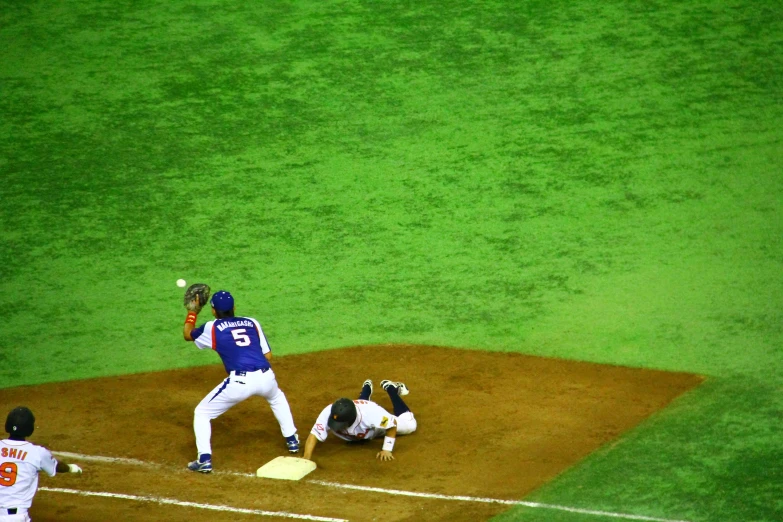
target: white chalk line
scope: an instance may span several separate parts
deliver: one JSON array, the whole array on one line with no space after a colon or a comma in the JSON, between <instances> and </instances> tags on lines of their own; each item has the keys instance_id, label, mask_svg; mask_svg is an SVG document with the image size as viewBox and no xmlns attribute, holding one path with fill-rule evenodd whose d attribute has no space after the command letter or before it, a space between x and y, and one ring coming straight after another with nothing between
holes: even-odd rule
<instances>
[{"instance_id":1,"label":"white chalk line","mask_svg":"<svg viewBox=\"0 0 783 522\"><path fill-rule=\"evenodd\" d=\"M142 496L116 493L87 491L61 488L40 487L39 490L58 493L76 494L82 496L90 496L121 499L155 503L165 505L173 505L183 507L188 507L215 511L278 517L325 522L349 522L345 519L332 518L292 513L238 508L229 506L197 503L166 498Z\"/></svg>"},{"instance_id":2,"label":"white chalk line","mask_svg":"<svg viewBox=\"0 0 783 522\"><path fill-rule=\"evenodd\" d=\"M690 522L685 520L661 518L648 516L595 510L558 505L524 501L478 497L417 492L338 483L309 479L304 482L328 487L403 496L455 501L499 504L513 506L522 506L531 508L555 510L581 514L650 522ZM53 452L54 454L69 458L91 461L137 465L155 466L159 465L134 459L111 457L94 456L63 452ZM215 471L214 473L256 478L254 474L228 471L222 472Z\"/></svg>"},{"instance_id":3,"label":"white chalk line","mask_svg":"<svg viewBox=\"0 0 783 522\"><path fill-rule=\"evenodd\" d=\"M520 506L565 511L575 513L653 522L689 522L684 520L676 520L637 515L600 511L557 505L532 502L479 497L446 495L430 493L424 493L364 486L360 486L315 480L306 480L310 483L331 487L381 493L395 495L470 502L502 504L512 506Z\"/></svg>"},{"instance_id":4,"label":"white chalk line","mask_svg":"<svg viewBox=\"0 0 783 522\"><path fill-rule=\"evenodd\" d=\"M157 466L159 465L135 459L99 456L86 455L75 453L56 451L52 451L53 455L69 458L87 461L91 461L111 463L116 463L145 466Z\"/></svg>"}]
</instances>

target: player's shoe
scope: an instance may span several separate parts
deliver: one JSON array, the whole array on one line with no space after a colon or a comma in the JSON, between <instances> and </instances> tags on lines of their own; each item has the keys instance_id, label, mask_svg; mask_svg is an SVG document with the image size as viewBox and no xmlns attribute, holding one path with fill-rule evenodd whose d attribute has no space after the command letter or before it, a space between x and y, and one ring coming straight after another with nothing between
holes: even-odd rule
<instances>
[{"instance_id":1,"label":"player's shoe","mask_svg":"<svg viewBox=\"0 0 783 522\"><path fill-rule=\"evenodd\" d=\"M212 465L211 460L202 461L198 460L193 461L188 464L188 469L195 472L206 473L212 473Z\"/></svg>"},{"instance_id":2,"label":"player's shoe","mask_svg":"<svg viewBox=\"0 0 783 522\"><path fill-rule=\"evenodd\" d=\"M373 384L371 379L368 379L363 382L362 389L362 396L367 395L366 400L371 400L371 399L373 392ZM369 388L369 392L365 394L365 388Z\"/></svg>"},{"instance_id":3,"label":"player's shoe","mask_svg":"<svg viewBox=\"0 0 783 522\"><path fill-rule=\"evenodd\" d=\"M381 385L383 389L388 391L388 388L391 387L396 388L398 395L403 396L407 395L411 392L404 383L400 382L396 382L389 380L382 380Z\"/></svg>"},{"instance_id":4,"label":"player's shoe","mask_svg":"<svg viewBox=\"0 0 783 522\"><path fill-rule=\"evenodd\" d=\"M285 438L287 447L290 453L298 453L300 448L299 438L297 433L293 435Z\"/></svg>"}]
</instances>

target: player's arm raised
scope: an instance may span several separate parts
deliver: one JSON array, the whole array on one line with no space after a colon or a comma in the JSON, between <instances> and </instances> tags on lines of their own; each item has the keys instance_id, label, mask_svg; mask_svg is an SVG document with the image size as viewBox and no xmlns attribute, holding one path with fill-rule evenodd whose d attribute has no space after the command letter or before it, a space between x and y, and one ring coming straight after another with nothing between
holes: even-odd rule
<instances>
[{"instance_id":1,"label":"player's arm raised","mask_svg":"<svg viewBox=\"0 0 783 522\"><path fill-rule=\"evenodd\" d=\"M381 451L376 455L376 458L382 461L389 461L394 459L392 452L396 439L397 431L397 427L395 426L386 431L386 434L384 438L383 447Z\"/></svg>"},{"instance_id":2,"label":"player's arm raised","mask_svg":"<svg viewBox=\"0 0 783 522\"><path fill-rule=\"evenodd\" d=\"M186 341L195 341L191 334L195 326L198 314L204 305L209 301L210 289L208 285L202 283L198 283L190 286L186 291L184 297L184 305L188 312L183 328L183 336Z\"/></svg>"},{"instance_id":3,"label":"player's arm raised","mask_svg":"<svg viewBox=\"0 0 783 522\"><path fill-rule=\"evenodd\" d=\"M183 327L183 336L186 341L194 341L194 340L191 334L192 331L195 327L198 315L201 308L199 301L199 297L195 295L195 305L191 305L188 309L188 313Z\"/></svg>"},{"instance_id":4,"label":"player's arm raised","mask_svg":"<svg viewBox=\"0 0 783 522\"><path fill-rule=\"evenodd\" d=\"M195 323L198 315L193 312L189 312L183 327L183 336L186 341L194 341L191 334L192 331L195 327Z\"/></svg>"}]
</instances>

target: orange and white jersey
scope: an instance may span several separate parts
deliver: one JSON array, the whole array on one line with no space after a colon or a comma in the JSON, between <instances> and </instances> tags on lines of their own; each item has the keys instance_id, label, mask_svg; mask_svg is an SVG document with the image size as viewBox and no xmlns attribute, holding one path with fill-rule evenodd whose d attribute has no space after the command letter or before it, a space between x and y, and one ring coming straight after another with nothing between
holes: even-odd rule
<instances>
[{"instance_id":1,"label":"orange and white jersey","mask_svg":"<svg viewBox=\"0 0 783 522\"><path fill-rule=\"evenodd\" d=\"M338 437L347 441L354 441L377 438L385 435L386 431L391 428L397 426L397 418L388 412L384 408L373 402L362 400L353 400L357 410L357 419L352 425L344 430L333 432ZM321 443L327 438L327 432L332 431L327 424L332 406L330 403L319 415L311 432Z\"/></svg>"},{"instance_id":2,"label":"orange and white jersey","mask_svg":"<svg viewBox=\"0 0 783 522\"><path fill-rule=\"evenodd\" d=\"M38 473L42 470L52 477L56 474L57 461L46 448L24 441L17 441L8 439L0 441L0 508L30 508L38 486Z\"/></svg>"}]
</instances>

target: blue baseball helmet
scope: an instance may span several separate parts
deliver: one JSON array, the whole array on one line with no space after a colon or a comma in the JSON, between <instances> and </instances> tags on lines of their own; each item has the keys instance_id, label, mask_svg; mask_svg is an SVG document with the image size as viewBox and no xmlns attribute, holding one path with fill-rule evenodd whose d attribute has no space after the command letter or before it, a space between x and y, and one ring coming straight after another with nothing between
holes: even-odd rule
<instances>
[{"instance_id":1,"label":"blue baseball helmet","mask_svg":"<svg viewBox=\"0 0 783 522\"><path fill-rule=\"evenodd\" d=\"M228 291L222 290L217 292L212 296L211 301L211 305L215 310L223 312L231 311L234 307L234 298Z\"/></svg>"}]
</instances>

